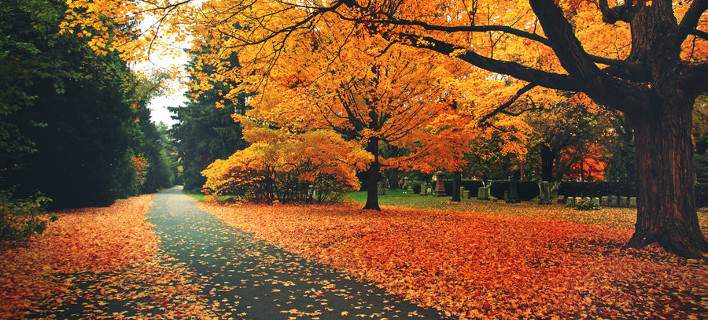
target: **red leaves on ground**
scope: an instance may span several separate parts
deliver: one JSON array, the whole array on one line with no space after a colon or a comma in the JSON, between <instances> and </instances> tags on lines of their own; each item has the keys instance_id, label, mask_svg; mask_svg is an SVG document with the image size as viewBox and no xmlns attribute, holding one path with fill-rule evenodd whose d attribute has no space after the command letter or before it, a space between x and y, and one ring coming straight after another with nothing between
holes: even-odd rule
<instances>
[{"instance_id":1,"label":"red leaves on ground","mask_svg":"<svg viewBox=\"0 0 708 320\"><path fill-rule=\"evenodd\" d=\"M348 206L268 206L248 205L233 207L203 205L205 209L234 226L254 233L257 237L364 279L379 283L392 293L403 296L421 305L435 307L464 318L599 317L615 318L674 317L682 318L696 316L701 312L701 297L706 295L706 277L703 269L654 247L643 250L622 250L622 245L631 234L631 229L597 224L582 224L564 219L554 211L566 210L558 207L531 210L523 206L505 206L511 210L527 210L535 212L486 214L443 211L391 209L378 213L365 212Z\"/></svg>"},{"instance_id":2,"label":"red leaves on ground","mask_svg":"<svg viewBox=\"0 0 708 320\"><path fill-rule=\"evenodd\" d=\"M135 263L148 261L156 254L158 246L157 239L145 217L153 197L145 195L124 200L120 200L110 207L102 208L89 208L58 212L59 220L50 224L42 235L31 238L25 244L15 247L4 244L8 248L0 253L0 261L4 261L0 280L0 318L9 318L27 310L42 300L69 289L70 283L57 280L53 275L83 272L105 272L124 268Z\"/></svg>"}]
</instances>

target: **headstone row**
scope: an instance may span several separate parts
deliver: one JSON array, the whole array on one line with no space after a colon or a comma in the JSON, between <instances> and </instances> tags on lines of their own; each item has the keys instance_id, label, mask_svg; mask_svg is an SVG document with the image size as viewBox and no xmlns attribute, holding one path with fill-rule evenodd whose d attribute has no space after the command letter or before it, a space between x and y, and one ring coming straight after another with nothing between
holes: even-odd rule
<instances>
[{"instance_id":1,"label":"headstone row","mask_svg":"<svg viewBox=\"0 0 708 320\"><path fill-rule=\"evenodd\" d=\"M565 197L563 201L565 202L566 206L574 206L582 201L592 201L593 204L604 207L614 207L635 208L637 205L637 197L617 196L603 196L601 197Z\"/></svg>"}]
</instances>

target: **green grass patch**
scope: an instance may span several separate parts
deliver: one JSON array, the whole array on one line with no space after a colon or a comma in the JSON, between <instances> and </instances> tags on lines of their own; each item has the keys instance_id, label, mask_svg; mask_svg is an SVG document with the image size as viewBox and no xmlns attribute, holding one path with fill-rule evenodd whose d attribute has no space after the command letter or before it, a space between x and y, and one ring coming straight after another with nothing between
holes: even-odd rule
<instances>
[{"instance_id":1,"label":"green grass patch","mask_svg":"<svg viewBox=\"0 0 708 320\"><path fill-rule=\"evenodd\" d=\"M422 195L409 192L405 190L395 189L397 190L388 190L386 194L379 196L379 204L384 205L405 207L418 208L447 209L457 207L458 203L451 202L451 197L447 196L441 197L430 195ZM357 203L366 203L367 194L366 191L346 193L345 200ZM467 201L474 201L472 200L464 200Z\"/></svg>"},{"instance_id":2,"label":"green grass patch","mask_svg":"<svg viewBox=\"0 0 708 320\"><path fill-rule=\"evenodd\" d=\"M209 196L199 193L194 193L185 191L184 193L188 195L196 200L200 202L205 202L208 200ZM234 196L230 195L223 195L217 197L217 201L222 202L224 202L230 200L234 198Z\"/></svg>"}]
</instances>

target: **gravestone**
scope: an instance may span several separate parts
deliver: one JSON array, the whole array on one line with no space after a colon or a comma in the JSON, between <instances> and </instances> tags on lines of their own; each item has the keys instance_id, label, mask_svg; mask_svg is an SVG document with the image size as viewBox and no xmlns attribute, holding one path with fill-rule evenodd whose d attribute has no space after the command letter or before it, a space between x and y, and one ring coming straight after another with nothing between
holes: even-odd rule
<instances>
[{"instance_id":1,"label":"gravestone","mask_svg":"<svg viewBox=\"0 0 708 320\"><path fill-rule=\"evenodd\" d=\"M603 196L599 199L601 199L601 206L607 207L608 205L609 207L608 198L607 196Z\"/></svg>"},{"instance_id":2,"label":"gravestone","mask_svg":"<svg viewBox=\"0 0 708 320\"><path fill-rule=\"evenodd\" d=\"M567 207L571 207L575 206L575 198L573 197L567 197L566 200L566 205Z\"/></svg>"},{"instance_id":3,"label":"gravestone","mask_svg":"<svg viewBox=\"0 0 708 320\"><path fill-rule=\"evenodd\" d=\"M315 198L315 190L313 185L308 185L307 191L308 201Z\"/></svg>"},{"instance_id":4,"label":"gravestone","mask_svg":"<svg viewBox=\"0 0 708 320\"><path fill-rule=\"evenodd\" d=\"M478 200L489 200L489 195L490 187L479 187L477 196Z\"/></svg>"},{"instance_id":5,"label":"gravestone","mask_svg":"<svg viewBox=\"0 0 708 320\"><path fill-rule=\"evenodd\" d=\"M618 203L618 201L617 196L611 195L609 197L609 204L607 204L611 207L616 207Z\"/></svg>"},{"instance_id":6,"label":"gravestone","mask_svg":"<svg viewBox=\"0 0 708 320\"><path fill-rule=\"evenodd\" d=\"M444 181L443 179L442 172L437 172L436 175L435 195L438 196L446 196Z\"/></svg>"},{"instance_id":7,"label":"gravestone","mask_svg":"<svg viewBox=\"0 0 708 320\"><path fill-rule=\"evenodd\" d=\"M628 197L624 196L620 196L619 199L619 206L622 207L628 207L629 205Z\"/></svg>"},{"instance_id":8,"label":"gravestone","mask_svg":"<svg viewBox=\"0 0 708 320\"><path fill-rule=\"evenodd\" d=\"M514 179L511 179L509 184L509 188L508 193L505 198L507 202L512 203L516 203L520 202L518 194L518 180Z\"/></svg>"},{"instance_id":9,"label":"gravestone","mask_svg":"<svg viewBox=\"0 0 708 320\"><path fill-rule=\"evenodd\" d=\"M469 199L470 197L470 191L463 188L461 192L461 199Z\"/></svg>"},{"instance_id":10,"label":"gravestone","mask_svg":"<svg viewBox=\"0 0 708 320\"><path fill-rule=\"evenodd\" d=\"M564 195L559 195L557 201L560 204L564 204L566 201L566 196Z\"/></svg>"},{"instance_id":11,"label":"gravestone","mask_svg":"<svg viewBox=\"0 0 708 320\"><path fill-rule=\"evenodd\" d=\"M551 192L550 183L546 181L541 181L539 184L540 193L539 196L539 203L542 204L551 204Z\"/></svg>"},{"instance_id":12,"label":"gravestone","mask_svg":"<svg viewBox=\"0 0 708 320\"><path fill-rule=\"evenodd\" d=\"M629 200L629 207L636 208L637 206L637 198L635 197L630 197Z\"/></svg>"},{"instance_id":13,"label":"gravestone","mask_svg":"<svg viewBox=\"0 0 708 320\"><path fill-rule=\"evenodd\" d=\"M380 195L384 195L386 194L386 190L384 182L380 181L377 184L377 194Z\"/></svg>"}]
</instances>

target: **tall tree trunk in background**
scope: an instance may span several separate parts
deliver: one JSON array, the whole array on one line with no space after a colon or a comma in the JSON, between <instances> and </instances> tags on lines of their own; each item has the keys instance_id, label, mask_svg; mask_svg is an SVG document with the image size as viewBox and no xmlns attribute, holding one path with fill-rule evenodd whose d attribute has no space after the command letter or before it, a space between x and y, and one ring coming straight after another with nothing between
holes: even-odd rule
<instances>
[{"instance_id":1,"label":"tall tree trunk in background","mask_svg":"<svg viewBox=\"0 0 708 320\"><path fill-rule=\"evenodd\" d=\"M676 99L680 101L674 105L655 106L656 112L647 112L628 116L635 131L639 185L638 211L635 232L628 244L631 247L641 247L656 242L665 248L682 256L689 257L701 257L705 248L705 239L699 227L695 204L694 183L693 145L691 139L692 109L691 102L684 99Z\"/></svg>"},{"instance_id":2,"label":"tall tree trunk in background","mask_svg":"<svg viewBox=\"0 0 708 320\"><path fill-rule=\"evenodd\" d=\"M540 144L541 168L541 175L543 181L553 181L554 179L553 174L553 170L555 154L553 152L550 147L545 144Z\"/></svg>"},{"instance_id":3,"label":"tall tree trunk in background","mask_svg":"<svg viewBox=\"0 0 708 320\"><path fill-rule=\"evenodd\" d=\"M456 202L460 202L461 200L461 194L460 190L461 184L461 172L458 171L453 173L453 182L452 189L453 187L452 194L452 201Z\"/></svg>"},{"instance_id":4,"label":"tall tree trunk in background","mask_svg":"<svg viewBox=\"0 0 708 320\"><path fill-rule=\"evenodd\" d=\"M367 174L367 200L363 209L381 210L378 201L378 184L380 177L379 148L379 138L371 138L368 143L366 149L369 152L374 156L374 159L370 165Z\"/></svg>"}]
</instances>

